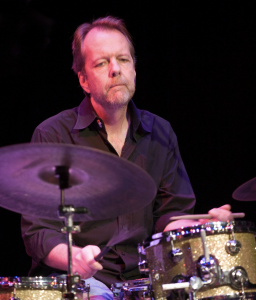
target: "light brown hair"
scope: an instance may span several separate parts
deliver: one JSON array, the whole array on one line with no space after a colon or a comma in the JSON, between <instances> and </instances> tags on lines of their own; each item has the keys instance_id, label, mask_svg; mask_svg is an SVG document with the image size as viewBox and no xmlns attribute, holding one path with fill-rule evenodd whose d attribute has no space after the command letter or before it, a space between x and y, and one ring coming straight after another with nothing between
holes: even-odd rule
<instances>
[{"instance_id":1,"label":"light brown hair","mask_svg":"<svg viewBox=\"0 0 256 300\"><path fill-rule=\"evenodd\" d=\"M135 56L135 50L133 45L131 36L126 27L123 20L110 16L105 17L97 19L91 23L84 23L79 26L75 31L73 40L72 45L73 61L72 68L76 74L84 71L85 60L86 58L82 50L82 45L85 38L88 33L94 28L99 28L105 30L117 30L121 32L127 39L129 44L130 52L133 59L134 65L135 66L136 59Z\"/></svg>"}]
</instances>

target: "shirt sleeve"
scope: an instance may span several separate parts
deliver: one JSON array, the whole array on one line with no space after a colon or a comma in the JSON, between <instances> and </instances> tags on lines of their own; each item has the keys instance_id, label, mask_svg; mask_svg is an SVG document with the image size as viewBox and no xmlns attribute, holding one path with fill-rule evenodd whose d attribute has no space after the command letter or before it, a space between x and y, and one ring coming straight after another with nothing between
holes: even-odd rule
<instances>
[{"instance_id":1,"label":"shirt sleeve","mask_svg":"<svg viewBox=\"0 0 256 300\"><path fill-rule=\"evenodd\" d=\"M194 193L188 176L180 154L176 136L172 129L170 129L169 145L164 168L160 183L158 189L157 195L155 201L153 214L155 226L155 232L162 232L167 225L170 221L170 217L175 216L188 214L192 214L194 209L195 202L196 202Z\"/></svg>"},{"instance_id":2,"label":"shirt sleeve","mask_svg":"<svg viewBox=\"0 0 256 300\"><path fill-rule=\"evenodd\" d=\"M33 260L37 263L41 263L42 259L44 259L55 246L62 243L66 243L66 238L65 234L61 233L61 228L65 225L60 221L56 221L43 219L31 216L22 215L21 220L21 227L22 235L26 249L27 254L32 257Z\"/></svg>"}]
</instances>

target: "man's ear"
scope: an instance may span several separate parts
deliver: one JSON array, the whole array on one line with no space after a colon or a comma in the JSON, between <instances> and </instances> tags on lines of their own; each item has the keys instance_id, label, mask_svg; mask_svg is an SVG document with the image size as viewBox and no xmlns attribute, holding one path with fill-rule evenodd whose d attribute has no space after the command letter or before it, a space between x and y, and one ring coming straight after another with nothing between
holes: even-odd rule
<instances>
[{"instance_id":1,"label":"man's ear","mask_svg":"<svg viewBox=\"0 0 256 300\"><path fill-rule=\"evenodd\" d=\"M79 82L81 86L86 93L90 94L90 90L88 86L88 82L87 77L85 73L86 72L78 72L78 76Z\"/></svg>"}]
</instances>

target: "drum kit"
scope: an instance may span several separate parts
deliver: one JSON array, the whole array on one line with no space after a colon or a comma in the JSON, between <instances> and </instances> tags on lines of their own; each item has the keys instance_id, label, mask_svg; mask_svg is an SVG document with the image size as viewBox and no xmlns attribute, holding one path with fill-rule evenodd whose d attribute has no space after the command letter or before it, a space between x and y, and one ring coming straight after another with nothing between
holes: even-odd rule
<instances>
[{"instance_id":1,"label":"drum kit","mask_svg":"<svg viewBox=\"0 0 256 300\"><path fill-rule=\"evenodd\" d=\"M69 263L66 276L52 277L0 277L0 300L25 300L38 299L42 300L77 299L90 299L90 286L77 275L73 275L71 245L72 233L80 230L79 226L73 226L73 221L89 221L115 218L130 211L140 209L150 203L156 194L156 187L151 177L144 171L132 163L102 151L80 146L56 144L21 144L0 148L0 206L18 213L54 220L63 219L66 223L62 231L66 231ZM148 300L181 299L256 299L256 273L255 228L253 223L240 221L214 222L207 223L155 234L137 246L140 257L138 267L143 278L112 284L113 299L144 299ZM256 177L237 189L233 194L234 199L242 201L256 201ZM192 215L192 219L209 218L209 215ZM234 218L244 217L244 213L233 214ZM98 261L107 251L105 248L97 258Z\"/></svg>"}]
</instances>

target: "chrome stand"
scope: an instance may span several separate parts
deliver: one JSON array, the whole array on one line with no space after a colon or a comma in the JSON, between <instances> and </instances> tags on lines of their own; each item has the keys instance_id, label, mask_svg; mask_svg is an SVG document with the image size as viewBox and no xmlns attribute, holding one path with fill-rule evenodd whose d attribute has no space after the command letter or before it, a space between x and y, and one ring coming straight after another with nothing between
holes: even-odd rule
<instances>
[{"instance_id":1,"label":"chrome stand","mask_svg":"<svg viewBox=\"0 0 256 300\"><path fill-rule=\"evenodd\" d=\"M67 292L63 295L63 299L67 300L68 299L75 299L74 285L80 282L80 275L73 275L72 266L72 233L80 232L80 226L74 226L73 221L73 215L76 213L80 214L83 213L88 213L87 208L83 207L74 208L74 205L65 205L64 190L70 187L69 184L69 167L63 166L55 166L55 175L59 180L59 186L61 193L61 204L58 209L59 219L65 219L65 227L62 228L62 232L66 234L67 243L68 247L68 262L66 282L67 286Z\"/></svg>"}]
</instances>

